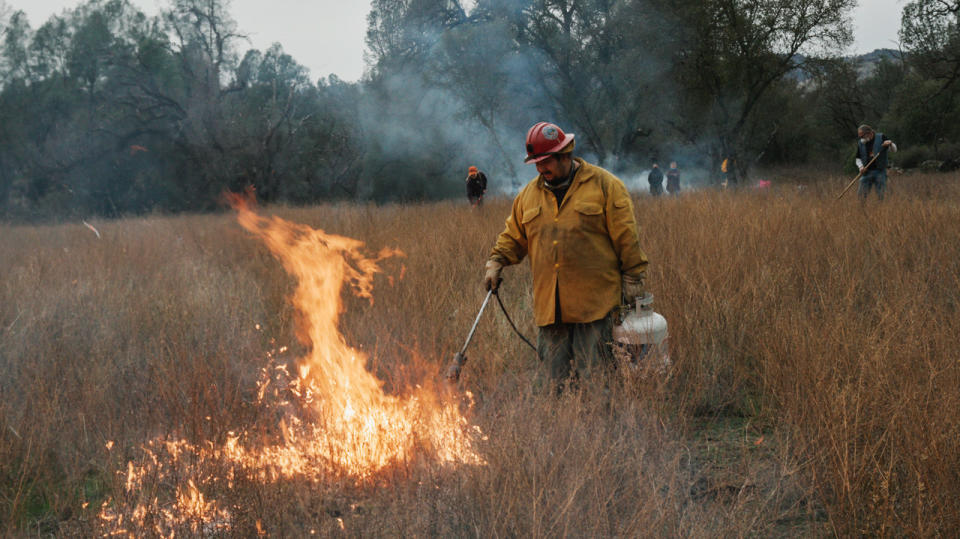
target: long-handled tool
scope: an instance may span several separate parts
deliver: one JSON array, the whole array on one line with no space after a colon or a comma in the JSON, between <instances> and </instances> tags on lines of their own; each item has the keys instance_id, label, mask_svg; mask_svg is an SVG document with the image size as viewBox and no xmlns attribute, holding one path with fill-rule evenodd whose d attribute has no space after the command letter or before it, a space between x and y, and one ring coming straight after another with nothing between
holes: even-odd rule
<instances>
[{"instance_id":1,"label":"long-handled tool","mask_svg":"<svg viewBox=\"0 0 960 539\"><path fill-rule=\"evenodd\" d=\"M482 304L475 320L469 332L465 342L460 351L456 353L450 365L447 370L446 375L447 380L454 382L458 381L463 366L467 360L465 352L475 332L481 317L491 297L495 293L495 289L491 288L488 292Z\"/></svg>"},{"instance_id":2,"label":"long-handled tool","mask_svg":"<svg viewBox=\"0 0 960 539\"><path fill-rule=\"evenodd\" d=\"M886 148L882 148L870 161L862 170L846 187L840 194L837 198L838 200L842 198L849 189L860 179L863 174L876 160L882 152L886 150Z\"/></svg>"}]
</instances>

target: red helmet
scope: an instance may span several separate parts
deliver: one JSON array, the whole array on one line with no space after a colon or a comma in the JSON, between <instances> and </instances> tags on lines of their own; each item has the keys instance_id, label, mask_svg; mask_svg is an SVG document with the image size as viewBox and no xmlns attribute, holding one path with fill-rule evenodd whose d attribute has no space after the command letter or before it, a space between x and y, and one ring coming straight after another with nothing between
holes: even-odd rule
<instances>
[{"instance_id":1,"label":"red helmet","mask_svg":"<svg viewBox=\"0 0 960 539\"><path fill-rule=\"evenodd\" d=\"M565 148L573 143L575 134L565 134L559 127L554 124L546 122L539 122L530 128L527 134L526 141L526 146L527 156L524 163L536 163L558 153L562 153Z\"/></svg>"}]
</instances>

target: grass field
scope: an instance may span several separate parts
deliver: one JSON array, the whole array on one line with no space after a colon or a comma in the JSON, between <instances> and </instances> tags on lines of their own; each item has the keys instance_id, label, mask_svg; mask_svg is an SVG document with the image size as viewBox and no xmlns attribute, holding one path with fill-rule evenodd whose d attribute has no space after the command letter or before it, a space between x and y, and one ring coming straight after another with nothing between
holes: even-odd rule
<instances>
[{"instance_id":1,"label":"grass field","mask_svg":"<svg viewBox=\"0 0 960 539\"><path fill-rule=\"evenodd\" d=\"M239 226L234 213L92 222L101 238L82 225L0 226L0 534L19 536L89 536L103 533L250 536L715 536L952 535L960 526L960 175L893 176L888 201L860 206L854 193L835 201L846 180L801 172L783 173L772 190L700 191L669 199L638 198L636 206L656 309L669 320L672 370L663 376L616 375L557 397L540 389L538 363L495 308L487 310L470 349L460 388L473 394L460 410L483 434L474 447L484 463L440 464L424 452L363 477L332 471L275 478L211 457L163 469L175 450L165 439L215 449L242 431L251 443L275 443L285 403L282 391L266 402L256 394L272 368L295 363L310 348L297 334L298 315L288 300L296 284L261 242ZM371 253L397 247L406 255L385 260L374 281L373 302L345 294L340 329L347 343L363 351L389 394L407 394L418 384L430 389L465 337L483 298L482 265L510 207L504 198L475 211L459 201L408 206L326 205L308 208L266 207L260 212L363 241ZM522 331L533 338L529 268L525 264L505 269L502 299ZM203 496L181 520L164 513L184 491ZM132 490L127 487L133 469L143 471Z\"/></svg>"}]
</instances>

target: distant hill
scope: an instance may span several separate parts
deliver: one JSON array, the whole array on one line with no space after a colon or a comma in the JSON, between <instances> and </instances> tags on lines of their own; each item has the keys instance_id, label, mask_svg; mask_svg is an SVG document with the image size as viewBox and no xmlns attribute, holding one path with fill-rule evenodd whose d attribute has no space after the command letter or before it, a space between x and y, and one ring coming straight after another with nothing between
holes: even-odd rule
<instances>
[{"instance_id":1,"label":"distant hill","mask_svg":"<svg viewBox=\"0 0 960 539\"><path fill-rule=\"evenodd\" d=\"M874 73L881 61L886 60L896 62L902 62L902 53L897 50L886 48L882 48L865 54L847 57L857 64L858 72L860 78L868 77Z\"/></svg>"},{"instance_id":2,"label":"distant hill","mask_svg":"<svg viewBox=\"0 0 960 539\"><path fill-rule=\"evenodd\" d=\"M864 54L847 56L844 59L851 62L856 66L859 78L865 78L871 76L876 70L881 61L886 60L896 62L902 61L902 53L898 50L886 48L881 48ZM797 55L797 62L799 66L786 76L803 84L809 81L811 77L809 73L803 67L809 58L803 55Z\"/></svg>"}]
</instances>

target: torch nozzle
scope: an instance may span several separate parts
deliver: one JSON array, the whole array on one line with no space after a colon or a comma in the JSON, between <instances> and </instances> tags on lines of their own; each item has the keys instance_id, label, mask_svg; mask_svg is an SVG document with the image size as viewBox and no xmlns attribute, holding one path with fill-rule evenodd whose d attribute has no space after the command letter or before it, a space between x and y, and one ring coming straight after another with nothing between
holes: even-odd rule
<instances>
[{"instance_id":1,"label":"torch nozzle","mask_svg":"<svg viewBox=\"0 0 960 539\"><path fill-rule=\"evenodd\" d=\"M455 382L459 380L461 370L467 359L463 352L457 352L455 355L451 363L446 372L446 377L448 381Z\"/></svg>"}]
</instances>

